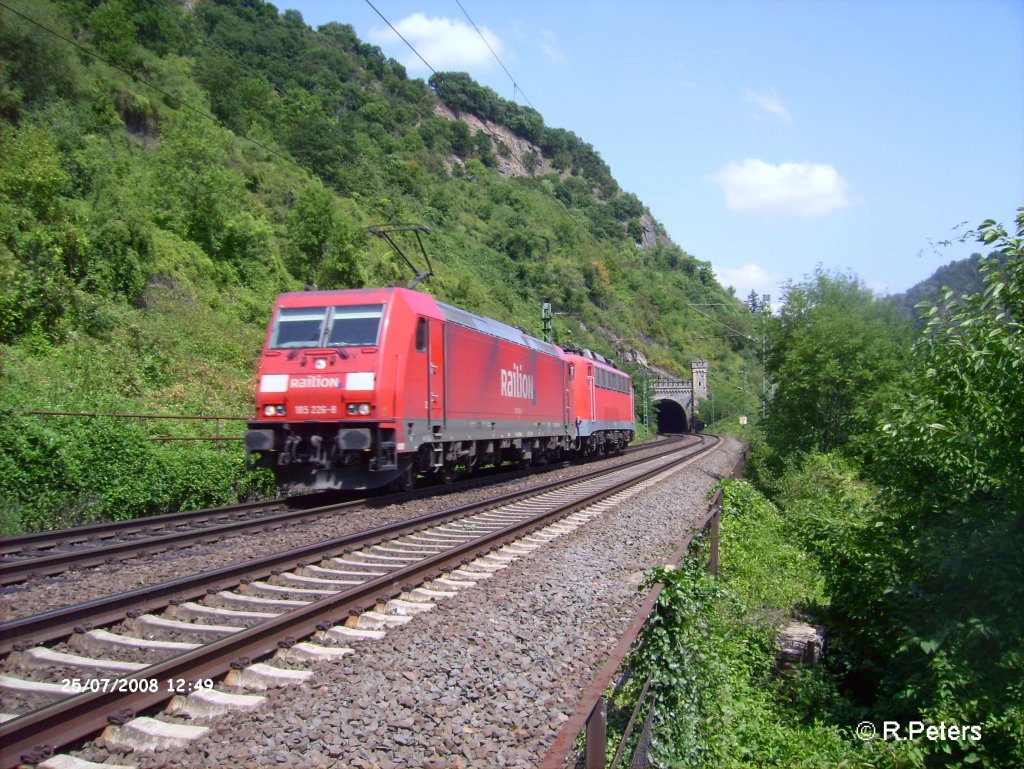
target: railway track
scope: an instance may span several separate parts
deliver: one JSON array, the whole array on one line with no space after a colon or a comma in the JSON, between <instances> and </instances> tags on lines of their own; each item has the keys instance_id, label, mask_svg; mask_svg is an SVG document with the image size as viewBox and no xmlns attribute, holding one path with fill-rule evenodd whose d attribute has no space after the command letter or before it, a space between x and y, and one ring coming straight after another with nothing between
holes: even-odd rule
<instances>
[{"instance_id":1,"label":"railway track","mask_svg":"<svg viewBox=\"0 0 1024 769\"><path fill-rule=\"evenodd\" d=\"M127 712L139 713L179 694L178 711L241 707L254 696L222 691L224 687L262 688L288 679L301 680L304 672L247 663L273 653L286 662L346 655L345 640L374 634L432 606L431 598L452 594L548 539L542 528L711 447L707 446L646 459L479 504L467 505L284 553L0 625L5 660L0 685L11 702L22 704L21 714L0 726L4 743L2 766L40 761L49 749L87 737L103 728L111 717L131 725ZM226 674L225 684L210 692L205 684ZM117 632L102 629L118 622Z\"/></svg>"},{"instance_id":2,"label":"railway track","mask_svg":"<svg viewBox=\"0 0 1024 769\"><path fill-rule=\"evenodd\" d=\"M0 587L16 584L25 580L59 574L74 569L86 568L202 542L210 542L242 532L275 528L373 505L385 505L462 490L483 484L522 476L544 468L532 468L528 471L490 473L447 485L429 487L415 491L380 495L326 504L316 504L328 494L314 494L162 515L147 518L103 523L49 532L42 532L6 538L0 545ZM651 448L650 444L629 448L627 452Z\"/></svg>"},{"instance_id":3,"label":"railway track","mask_svg":"<svg viewBox=\"0 0 1024 769\"><path fill-rule=\"evenodd\" d=\"M316 515L317 510L288 509L286 500L273 500L160 516L155 519L137 519L13 537L5 540L0 558L0 586L15 584L28 579L59 574L74 568L83 568L216 538L263 525L273 526Z\"/></svg>"}]
</instances>

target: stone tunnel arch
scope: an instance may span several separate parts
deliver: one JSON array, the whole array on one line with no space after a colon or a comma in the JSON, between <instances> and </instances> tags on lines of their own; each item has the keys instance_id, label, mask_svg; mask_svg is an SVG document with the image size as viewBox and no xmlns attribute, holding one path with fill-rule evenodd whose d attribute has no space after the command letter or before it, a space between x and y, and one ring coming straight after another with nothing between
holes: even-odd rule
<instances>
[{"instance_id":1,"label":"stone tunnel arch","mask_svg":"<svg viewBox=\"0 0 1024 769\"><path fill-rule=\"evenodd\" d=\"M686 412L683 406L675 400L670 398L663 398L654 401L657 431L659 433L682 433L689 432L689 425Z\"/></svg>"}]
</instances>

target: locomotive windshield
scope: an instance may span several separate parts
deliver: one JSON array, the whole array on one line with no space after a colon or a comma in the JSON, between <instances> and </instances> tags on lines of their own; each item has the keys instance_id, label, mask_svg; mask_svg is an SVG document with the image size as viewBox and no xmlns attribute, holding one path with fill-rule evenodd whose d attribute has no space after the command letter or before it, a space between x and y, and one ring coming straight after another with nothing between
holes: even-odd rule
<instances>
[{"instance_id":1,"label":"locomotive windshield","mask_svg":"<svg viewBox=\"0 0 1024 769\"><path fill-rule=\"evenodd\" d=\"M376 346L384 304L368 304L330 307L282 308L277 313L269 347L273 349L340 347L349 346Z\"/></svg>"},{"instance_id":2,"label":"locomotive windshield","mask_svg":"<svg viewBox=\"0 0 1024 769\"><path fill-rule=\"evenodd\" d=\"M375 346L377 343L379 328L384 306L379 305L356 305L332 308L325 330L325 346Z\"/></svg>"}]
</instances>

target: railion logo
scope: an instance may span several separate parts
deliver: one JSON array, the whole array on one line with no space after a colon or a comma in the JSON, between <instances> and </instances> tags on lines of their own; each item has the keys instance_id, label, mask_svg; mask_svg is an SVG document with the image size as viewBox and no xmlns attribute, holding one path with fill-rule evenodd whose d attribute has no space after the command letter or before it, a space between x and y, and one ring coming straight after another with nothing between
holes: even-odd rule
<instances>
[{"instance_id":1,"label":"railion logo","mask_svg":"<svg viewBox=\"0 0 1024 769\"><path fill-rule=\"evenodd\" d=\"M534 376L523 373L521 365L514 364L512 370L500 369L500 394L504 397L528 399L527 400L535 401Z\"/></svg>"},{"instance_id":2,"label":"railion logo","mask_svg":"<svg viewBox=\"0 0 1024 769\"><path fill-rule=\"evenodd\" d=\"M289 387L298 389L303 388L330 388L341 389L341 380L337 377L327 377L316 375L311 375L304 377L292 377L289 382Z\"/></svg>"}]
</instances>

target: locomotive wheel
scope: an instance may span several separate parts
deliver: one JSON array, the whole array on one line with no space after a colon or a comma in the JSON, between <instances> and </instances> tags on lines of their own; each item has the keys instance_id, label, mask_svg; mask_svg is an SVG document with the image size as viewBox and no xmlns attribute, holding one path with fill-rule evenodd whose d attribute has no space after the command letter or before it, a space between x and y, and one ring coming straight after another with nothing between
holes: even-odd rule
<instances>
[{"instance_id":1,"label":"locomotive wheel","mask_svg":"<svg viewBox=\"0 0 1024 769\"><path fill-rule=\"evenodd\" d=\"M415 488L416 482L416 475L413 466L410 462L400 473L398 477L390 483L392 490L401 492L410 491Z\"/></svg>"}]
</instances>

